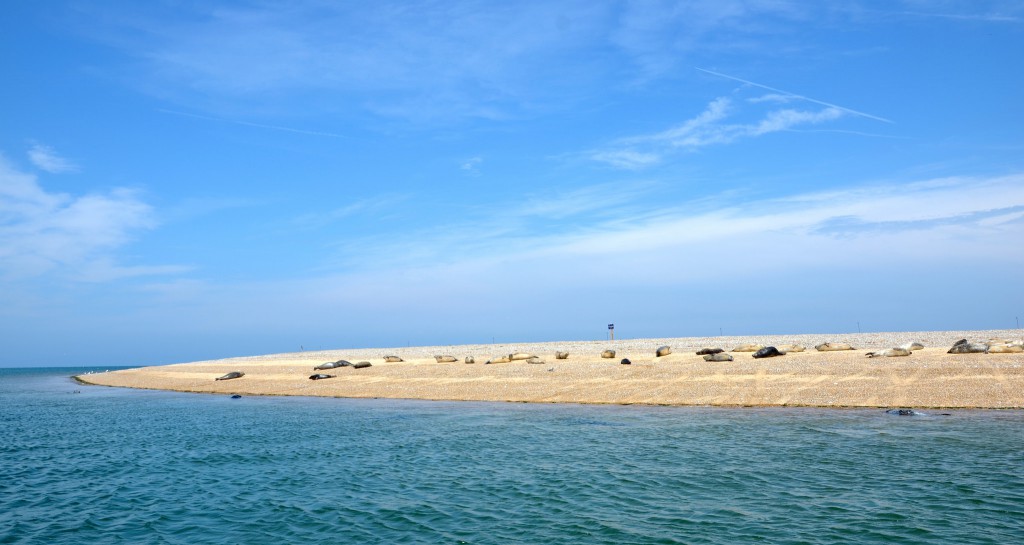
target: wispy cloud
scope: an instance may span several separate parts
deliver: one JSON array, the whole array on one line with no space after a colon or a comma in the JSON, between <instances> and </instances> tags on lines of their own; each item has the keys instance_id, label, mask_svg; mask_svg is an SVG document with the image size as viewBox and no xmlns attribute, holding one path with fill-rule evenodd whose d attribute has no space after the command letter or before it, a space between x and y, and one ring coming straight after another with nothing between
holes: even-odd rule
<instances>
[{"instance_id":1,"label":"wispy cloud","mask_svg":"<svg viewBox=\"0 0 1024 545\"><path fill-rule=\"evenodd\" d=\"M38 168L47 172L57 174L77 171L78 167L75 163L61 156L51 147L34 142L28 152L28 156L31 162Z\"/></svg>"},{"instance_id":2,"label":"wispy cloud","mask_svg":"<svg viewBox=\"0 0 1024 545\"><path fill-rule=\"evenodd\" d=\"M57 271L79 280L103 281L134 276L180 272L180 267L125 266L117 264L114 254L141 232L155 227L154 210L130 189L115 189L106 193L77 196L48 192L39 186L35 176L17 171L0 155L0 275L7 278L26 278Z\"/></svg>"},{"instance_id":3,"label":"wispy cloud","mask_svg":"<svg viewBox=\"0 0 1024 545\"><path fill-rule=\"evenodd\" d=\"M156 110L161 113L223 123L226 123L250 127L264 129L316 136L321 136L335 138L348 138L340 134L328 132L307 130L303 129L249 122L195 114L162 109Z\"/></svg>"},{"instance_id":4,"label":"wispy cloud","mask_svg":"<svg viewBox=\"0 0 1024 545\"><path fill-rule=\"evenodd\" d=\"M460 165L460 169L470 175L474 176L478 176L480 173L480 166L483 162L483 157L476 156L466 160Z\"/></svg>"}]
</instances>

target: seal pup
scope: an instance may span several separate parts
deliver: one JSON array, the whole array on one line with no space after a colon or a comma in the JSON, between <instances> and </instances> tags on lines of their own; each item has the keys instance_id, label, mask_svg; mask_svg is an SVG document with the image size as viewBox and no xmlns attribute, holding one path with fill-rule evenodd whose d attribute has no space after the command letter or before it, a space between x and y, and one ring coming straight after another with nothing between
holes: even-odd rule
<instances>
[{"instance_id":1,"label":"seal pup","mask_svg":"<svg viewBox=\"0 0 1024 545\"><path fill-rule=\"evenodd\" d=\"M314 374L309 377L310 380L320 380L324 379L335 378L335 375L321 374Z\"/></svg>"},{"instance_id":2,"label":"seal pup","mask_svg":"<svg viewBox=\"0 0 1024 545\"><path fill-rule=\"evenodd\" d=\"M815 345L815 349L819 351L834 351L855 350L849 343L843 343L827 342L816 346Z\"/></svg>"},{"instance_id":3,"label":"seal pup","mask_svg":"<svg viewBox=\"0 0 1024 545\"><path fill-rule=\"evenodd\" d=\"M632 362L628 359L625 358L620 361L620 364L625 365L631 365Z\"/></svg>"},{"instance_id":4,"label":"seal pup","mask_svg":"<svg viewBox=\"0 0 1024 545\"><path fill-rule=\"evenodd\" d=\"M781 345L777 347L780 351L784 353L794 352L796 353L805 351L805 347L801 345L793 344L787 345Z\"/></svg>"},{"instance_id":5,"label":"seal pup","mask_svg":"<svg viewBox=\"0 0 1024 545\"><path fill-rule=\"evenodd\" d=\"M528 360L531 358L536 357L531 354L523 353L513 353L508 356L511 361L524 360Z\"/></svg>"},{"instance_id":6,"label":"seal pup","mask_svg":"<svg viewBox=\"0 0 1024 545\"><path fill-rule=\"evenodd\" d=\"M439 363L448 363L455 362L458 360L454 356L446 355L435 355L434 358Z\"/></svg>"},{"instance_id":7,"label":"seal pup","mask_svg":"<svg viewBox=\"0 0 1024 545\"><path fill-rule=\"evenodd\" d=\"M712 348L713 347L706 347L697 351L695 355L708 355L720 353L724 353L724 349L716 347Z\"/></svg>"},{"instance_id":8,"label":"seal pup","mask_svg":"<svg viewBox=\"0 0 1024 545\"><path fill-rule=\"evenodd\" d=\"M749 344L743 344L736 347L731 352L755 352L765 347L763 346L765 345L748 343Z\"/></svg>"},{"instance_id":9,"label":"seal pup","mask_svg":"<svg viewBox=\"0 0 1024 545\"><path fill-rule=\"evenodd\" d=\"M924 345L919 342L908 342L903 344L898 347L899 348L911 351L915 351L924 349Z\"/></svg>"},{"instance_id":10,"label":"seal pup","mask_svg":"<svg viewBox=\"0 0 1024 545\"><path fill-rule=\"evenodd\" d=\"M869 352L865 355L870 358L879 357L891 357L908 356L912 354L912 351L908 349L898 347L874 352Z\"/></svg>"},{"instance_id":11,"label":"seal pup","mask_svg":"<svg viewBox=\"0 0 1024 545\"><path fill-rule=\"evenodd\" d=\"M566 359L570 356L568 352L561 351L557 351L555 354L555 358L558 359Z\"/></svg>"},{"instance_id":12,"label":"seal pup","mask_svg":"<svg viewBox=\"0 0 1024 545\"><path fill-rule=\"evenodd\" d=\"M350 363L344 360L340 360L336 362L328 362L318 365L313 368L315 370L327 370L345 366L341 363L343 362L350 365Z\"/></svg>"},{"instance_id":13,"label":"seal pup","mask_svg":"<svg viewBox=\"0 0 1024 545\"><path fill-rule=\"evenodd\" d=\"M501 356L496 356L491 358L484 363L486 364L503 363L507 363L511 361L507 355L503 355Z\"/></svg>"},{"instance_id":14,"label":"seal pup","mask_svg":"<svg viewBox=\"0 0 1024 545\"><path fill-rule=\"evenodd\" d=\"M976 353L983 353L988 351L990 347L985 343L971 343L965 339L961 339L955 343L946 353L953 354Z\"/></svg>"},{"instance_id":15,"label":"seal pup","mask_svg":"<svg viewBox=\"0 0 1024 545\"><path fill-rule=\"evenodd\" d=\"M754 358L766 358L780 356L785 355L776 348L777 347L771 346L767 346L755 352L752 356Z\"/></svg>"},{"instance_id":16,"label":"seal pup","mask_svg":"<svg viewBox=\"0 0 1024 545\"><path fill-rule=\"evenodd\" d=\"M720 362L733 361L733 356L724 352L718 352L720 353L708 354L703 356L704 361L716 362Z\"/></svg>"},{"instance_id":17,"label":"seal pup","mask_svg":"<svg viewBox=\"0 0 1024 545\"><path fill-rule=\"evenodd\" d=\"M1017 344L1009 343L1004 344L996 344L990 346L987 352L990 353L1019 353L1024 352L1024 346Z\"/></svg>"},{"instance_id":18,"label":"seal pup","mask_svg":"<svg viewBox=\"0 0 1024 545\"><path fill-rule=\"evenodd\" d=\"M616 352L613 350L606 350L601 353L601 358L607 359L611 359L615 357Z\"/></svg>"},{"instance_id":19,"label":"seal pup","mask_svg":"<svg viewBox=\"0 0 1024 545\"><path fill-rule=\"evenodd\" d=\"M530 358L525 361L529 364L542 364L546 363L546 362L538 357L534 356Z\"/></svg>"},{"instance_id":20,"label":"seal pup","mask_svg":"<svg viewBox=\"0 0 1024 545\"><path fill-rule=\"evenodd\" d=\"M233 372L230 372L220 377L218 377L214 380L220 381L221 380L228 380L235 379L243 377L245 373L237 371Z\"/></svg>"},{"instance_id":21,"label":"seal pup","mask_svg":"<svg viewBox=\"0 0 1024 545\"><path fill-rule=\"evenodd\" d=\"M387 362L393 363L398 362L402 362L404 361L401 357L390 355L384 357L384 361Z\"/></svg>"},{"instance_id":22,"label":"seal pup","mask_svg":"<svg viewBox=\"0 0 1024 545\"><path fill-rule=\"evenodd\" d=\"M370 367L373 365L370 362L366 361L362 361L351 365L355 369L360 369Z\"/></svg>"},{"instance_id":23,"label":"seal pup","mask_svg":"<svg viewBox=\"0 0 1024 545\"><path fill-rule=\"evenodd\" d=\"M670 347L666 345L667 346L662 346L657 349L656 352L656 357L662 357L671 354L671 351Z\"/></svg>"},{"instance_id":24,"label":"seal pup","mask_svg":"<svg viewBox=\"0 0 1024 545\"><path fill-rule=\"evenodd\" d=\"M464 361L465 361L466 364L471 364L475 363L475 358L472 356L467 356Z\"/></svg>"}]
</instances>

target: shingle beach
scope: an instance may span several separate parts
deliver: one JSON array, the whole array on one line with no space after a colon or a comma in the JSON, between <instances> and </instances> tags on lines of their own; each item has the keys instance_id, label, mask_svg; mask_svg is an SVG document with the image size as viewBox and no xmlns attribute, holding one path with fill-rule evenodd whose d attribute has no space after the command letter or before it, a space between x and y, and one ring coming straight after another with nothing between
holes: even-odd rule
<instances>
[{"instance_id":1,"label":"shingle beach","mask_svg":"<svg viewBox=\"0 0 1024 545\"><path fill-rule=\"evenodd\" d=\"M1024 353L946 353L959 338L988 343L992 339L1019 341L1024 335L1020 330L965 331L706 337L580 341L309 351L195 362L89 374L77 378L89 384L203 393L526 402L726 406L893 407L934 408L1024 408ZM807 350L758 360L748 352L730 352L745 342L769 346L802 345ZM903 357L867 358L866 353L897 346L918 341L926 347ZM732 362L708 362L694 353L704 347L720 347L734 356ZM512 353L536 355L543 363L512 362L484 364L489 358ZM344 367L322 371L313 371L315 365L340 359L373 364L365 368ZM850 343L855 350L819 353L814 347L824 342ZM236 370L245 374L242 378L219 381L215 378ZM453 363L436 363L435 355L451 355L459 360ZM655 351L662 346L672 347L669 356L655 357ZM316 372L335 376L324 380L309 380ZM603 350L615 350L615 358L601 358ZM400 356L402 362L384 362L386 355ZM555 359L556 351L569 352L569 359ZM471 355L476 363L463 363Z\"/></svg>"}]
</instances>

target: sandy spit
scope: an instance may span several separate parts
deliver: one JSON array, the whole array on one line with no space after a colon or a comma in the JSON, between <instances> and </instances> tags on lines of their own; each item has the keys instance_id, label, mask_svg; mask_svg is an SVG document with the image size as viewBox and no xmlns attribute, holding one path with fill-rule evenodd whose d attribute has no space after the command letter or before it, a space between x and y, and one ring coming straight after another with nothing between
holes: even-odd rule
<instances>
[{"instance_id":1,"label":"sandy spit","mask_svg":"<svg viewBox=\"0 0 1024 545\"><path fill-rule=\"evenodd\" d=\"M633 404L670 405L963 408L1024 408L1024 353L978 354L946 354L956 340L986 341L990 339L1019 340L1024 336L1020 330L872 333L853 334L643 339L309 351L178 364L82 375L78 380L95 385L222 394L322 396L354 398L390 398L557 403ZM706 362L694 352L703 347L719 347L729 351L741 344L804 345L808 350L759 360L744 352L731 352L733 362ZM867 358L868 351L890 348L913 340L927 347L905 357ZM490 357L517 352L537 355L544 363L533 364L522 361L484 365ZM362 369L347 367L314 372L314 365L341 359L370 362L373 366ZM818 353L813 346L829 341L850 343L856 350ZM233 370L246 373L241 379L218 381L214 379ZM456 363L436 363L433 355L449 354L458 358ZM671 346L672 354L655 358L657 347ZM335 378L314 381L308 378L312 373L327 373ZM398 355L405 362L384 363L385 355ZM616 350L614 359L600 358L602 350ZM569 359L555 360L555 351L569 351ZM462 363L467 356L474 356L476 364ZM631 365L619 363L627 357Z\"/></svg>"}]
</instances>

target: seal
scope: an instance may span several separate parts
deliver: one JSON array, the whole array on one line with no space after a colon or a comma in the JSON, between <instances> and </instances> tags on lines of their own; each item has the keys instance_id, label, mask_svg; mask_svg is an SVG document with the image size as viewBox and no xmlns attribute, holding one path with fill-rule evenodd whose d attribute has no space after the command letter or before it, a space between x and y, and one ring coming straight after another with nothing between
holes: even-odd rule
<instances>
[{"instance_id":1,"label":"seal","mask_svg":"<svg viewBox=\"0 0 1024 545\"><path fill-rule=\"evenodd\" d=\"M780 351L784 353L795 352L805 352L805 347L801 345L793 344L788 345L781 345L777 347Z\"/></svg>"},{"instance_id":2,"label":"seal","mask_svg":"<svg viewBox=\"0 0 1024 545\"><path fill-rule=\"evenodd\" d=\"M1006 344L996 344L990 346L987 352L990 353L1019 353L1024 352L1024 347L1018 344L1008 343Z\"/></svg>"},{"instance_id":3,"label":"seal","mask_svg":"<svg viewBox=\"0 0 1024 545\"><path fill-rule=\"evenodd\" d=\"M458 360L454 356L448 355L435 355L434 358L439 363L448 363L455 362Z\"/></svg>"},{"instance_id":4,"label":"seal","mask_svg":"<svg viewBox=\"0 0 1024 545\"><path fill-rule=\"evenodd\" d=\"M351 366L355 369L360 369L370 367L372 366L370 362L366 361L359 361Z\"/></svg>"},{"instance_id":5,"label":"seal","mask_svg":"<svg viewBox=\"0 0 1024 545\"><path fill-rule=\"evenodd\" d=\"M718 352L720 353L708 354L703 356L704 361L717 362L722 362L733 361L733 356L729 354L722 352Z\"/></svg>"},{"instance_id":6,"label":"seal","mask_svg":"<svg viewBox=\"0 0 1024 545\"><path fill-rule=\"evenodd\" d=\"M542 364L546 363L546 362L538 357L534 356L525 361L529 364Z\"/></svg>"},{"instance_id":7,"label":"seal","mask_svg":"<svg viewBox=\"0 0 1024 545\"><path fill-rule=\"evenodd\" d=\"M912 409L889 409L884 412L888 414L900 416L917 416L923 414L917 412Z\"/></svg>"},{"instance_id":8,"label":"seal","mask_svg":"<svg viewBox=\"0 0 1024 545\"><path fill-rule=\"evenodd\" d=\"M662 357L671 354L671 350L669 346L665 345L667 346L662 346L657 349L656 352L656 357Z\"/></svg>"},{"instance_id":9,"label":"seal","mask_svg":"<svg viewBox=\"0 0 1024 545\"><path fill-rule=\"evenodd\" d=\"M615 357L616 352L613 350L606 350L601 353L601 358L607 359L611 359Z\"/></svg>"},{"instance_id":10,"label":"seal","mask_svg":"<svg viewBox=\"0 0 1024 545\"><path fill-rule=\"evenodd\" d=\"M467 356L464 361L465 361L466 364L471 364L475 363L475 358L472 356Z\"/></svg>"},{"instance_id":11,"label":"seal","mask_svg":"<svg viewBox=\"0 0 1024 545\"><path fill-rule=\"evenodd\" d=\"M946 353L953 354L978 353L987 352L990 348L988 344L984 343L971 343L965 339L961 339L955 343Z\"/></svg>"},{"instance_id":12,"label":"seal","mask_svg":"<svg viewBox=\"0 0 1024 545\"><path fill-rule=\"evenodd\" d=\"M384 361L389 363L402 362L404 361L401 357L390 355L384 357Z\"/></svg>"},{"instance_id":13,"label":"seal","mask_svg":"<svg viewBox=\"0 0 1024 545\"><path fill-rule=\"evenodd\" d=\"M503 355L501 356L496 356L491 358L484 363L486 364L503 363L507 363L511 361L507 355Z\"/></svg>"},{"instance_id":14,"label":"seal","mask_svg":"<svg viewBox=\"0 0 1024 545\"><path fill-rule=\"evenodd\" d=\"M754 358L766 358L780 356L784 355L776 347L772 346L767 346L755 352L752 356Z\"/></svg>"},{"instance_id":15,"label":"seal","mask_svg":"<svg viewBox=\"0 0 1024 545\"><path fill-rule=\"evenodd\" d=\"M850 344L846 343L841 343L828 342L815 346L815 349L819 351L832 351L855 350Z\"/></svg>"},{"instance_id":16,"label":"seal","mask_svg":"<svg viewBox=\"0 0 1024 545\"><path fill-rule=\"evenodd\" d=\"M724 352L724 349L716 347L712 348L713 347L706 347L697 351L695 355L708 355L720 353Z\"/></svg>"},{"instance_id":17,"label":"seal","mask_svg":"<svg viewBox=\"0 0 1024 545\"><path fill-rule=\"evenodd\" d=\"M513 353L508 356L511 361L524 360L528 360L531 358L536 357L531 354L523 353Z\"/></svg>"},{"instance_id":18,"label":"seal","mask_svg":"<svg viewBox=\"0 0 1024 545\"><path fill-rule=\"evenodd\" d=\"M919 350L924 349L924 345L919 342L908 342L897 347L899 348L911 351L915 351Z\"/></svg>"},{"instance_id":19,"label":"seal","mask_svg":"<svg viewBox=\"0 0 1024 545\"><path fill-rule=\"evenodd\" d=\"M242 396L238 394L235 394L231 396L231 399L240 399Z\"/></svg>"},{"instance_id":20,"label":"seal","mask_svg":"<svg viewBox=\"0 0 1024 545\"><path fill-rule=\"evenodd\" d=\"M314 370L327 370L345 366L341 363L344 362L347 364L351 364L344 360L340 360L336 362L329 362L323 363L314 367Z\"/></svg>"},{"instance_id":21,"label":"seal","mask_svg":"<svg viewBox=\"0 0 1024 545\"><path fill-rule=\"evenodd\" d=\"M893 357L908 356L912 354L912 351L908 349L898 347L895 348L872 352L869 352L865 355L870 358L879 357Z\"/></svg>"},{"instance_id":22,"label":"seal","mask_svg":"<svg viewBox=\"0 0 1024 545\"><path fill-rule=\"evenodd\" d=\"M335 378L335 375L321 374L314 374L309 377L310 380L320 380L324 379Z\"/></svg>"},{"instance_id":23,"label":"seal","mask_svg":"<svg viewBox=\"0 0 1024 545\"><path fill-rule=\"evenodd\" d=\"M625 365L631 365L632 362L628 359L625 358L620 361L620 364Z\"/></svg>"},{"instance_id":24,"label":"seal","mask_svg":"<svg viewBox=\"0 0 1024 545\"><path fill-rule=\"evenodd\" d=\"M765 347L764 345L758 344L751 344L743 344L736 347L731 352L755 352Z\"/></svg>"},{"instance_id":25,"label":"seal","mask_svg":"<svg viewBox=\"0 0 1024 545\"><path fill-rule=\"evenodd\" d=\"M558 359L566 359L570 356L568 352L561 351L557 351L555 354L555 358Z\"/></svg>"},{"instance_id":26,"label":"seal","mask_svg":"<svg viewBox=\"0 0 1024 545\"><path fill-rule=\"evenodd\" d=\"M228 380L235 379L243 377L245 373L237 371L235 372L230 372L220 377L218 377L214 380Z\"/></svg>"}]
</instances>

